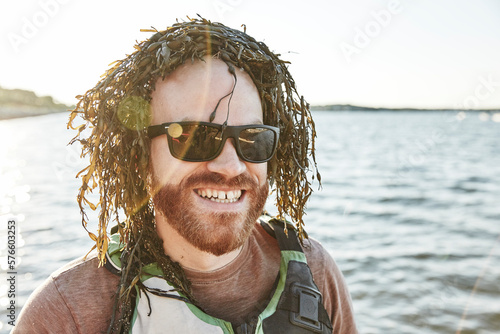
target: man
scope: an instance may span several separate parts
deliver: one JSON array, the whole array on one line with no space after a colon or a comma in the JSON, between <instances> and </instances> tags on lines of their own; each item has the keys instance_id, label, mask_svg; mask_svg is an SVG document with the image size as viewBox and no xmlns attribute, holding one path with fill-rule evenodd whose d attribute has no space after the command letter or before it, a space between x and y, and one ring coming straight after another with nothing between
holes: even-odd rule
<instances>
[{"instance_id":1,"label":"man","mask_svg":"<svg viewBox=\"0 0 500 334\"><path fill-rule=\"evenodd\" d=\"M308 239L303 229L302 214L310 192L307 174L310 156L314 159L314 126L307 104L299 97L285 63L265 46L242 32L201 19L176 24L136 46L137 51L118 63L106 73L106 77L82 97L71 117L70 126L78 114L87 122L77 127L84 152L90 157L90 165L81 172L83 182L78 198L86 228L85 204L100 210L98 235L88 232L96 244L97 254L75 261L52 275L33 295L24 308L14 332L87 333L113 332L158 333L356 333L349 295L341 273L328 253L314 240ZM262 214L271 182L275 188L279 215L289 215L296 223L296 227ZM94 188L99 188L100 200L96 206L85 195ZM108 237L108 224L112 219L116 224ZM93 130L88 138L83 138L86 128ZM125 220L118 222L123 211Z\"/></svg>"}]
</instances>

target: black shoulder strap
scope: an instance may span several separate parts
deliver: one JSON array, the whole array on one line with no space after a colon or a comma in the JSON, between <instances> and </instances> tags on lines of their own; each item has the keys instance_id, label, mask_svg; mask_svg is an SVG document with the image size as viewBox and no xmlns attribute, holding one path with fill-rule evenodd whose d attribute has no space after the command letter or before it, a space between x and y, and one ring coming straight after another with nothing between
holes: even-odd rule
<instances>
[{"instance_id":1,"label":"black shoulder strap","mask_svg":"<svg viewBox=\"0 0 500 334\"><path fill-rule=\"evenodd\" d=\"M286 275L285 288L278 302L277 308L275 313L263 321L263 328L265 333L276 333L281 332L289 334L322 333L332 333L332 325L327 312L322 302L323 298L314 280L309 267L306 263L294 261L289 261ZM268 233L277 239L281 251L288 250L303 252L294 227L282 221L273 218L271 219L260 219L261 224ZM287 229L287 233L285 233L285 225Z\"/></svg>"},{"instance_id":2,"label":"black shoulder strap","mask_svg":"<svg viewBox=\"0 0 500 334\"><path fill-rule=\"evenodd\" d=\"M272 218L268 220L260 219L260 223L266 232L272 236L277 239L279 246L281 251L285 250L289 250L303 252L303 251L295 231L295 227L289 223L275 218ZM285 234L285 226L287 231Z\"/></svg>"}]
</instances>

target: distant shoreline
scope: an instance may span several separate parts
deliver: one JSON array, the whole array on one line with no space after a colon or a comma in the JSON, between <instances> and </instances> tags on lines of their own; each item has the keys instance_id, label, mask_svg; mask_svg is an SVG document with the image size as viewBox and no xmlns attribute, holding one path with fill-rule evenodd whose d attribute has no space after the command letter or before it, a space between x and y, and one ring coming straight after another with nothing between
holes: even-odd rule
<instances>
[{"instance_id":1,"label":"distant shoreline","mask_svg":"<svg viewBox=\"0 0 500 334\"><path fill-rule=\"evenodd\" d=\"M408 108L384 108L364 107L353 105L311 105L310 108L311 111L336 111L334 112L343 111L353 112L362 111L391 111L398 112L403 111L426 112L441 112L448 111L461 112L459 111L468 112L480 112L495 113L500 112L500 109L454 109L448 108L430 109Z\"/></svg>"},{"instance_id":2,"label":"distant shoreline","mask_svg":"<svg viewBox=\"0 0 500 334\"><path fill-rule=\"evenodd\" d=\"M71 107L64 104L55 102L51 96L37 96L34 92L20 89L7 89L0 87L0 120L4 120L16 118L37 116L70 111Z\"/></svg>"},{"instance_id":3,"label":"distant shoreline","mask_svg":"<svg viewBox=\"0 0 500 334\"><path fill-rule=\"evenodd\" d=\"M0 106L0 120L7 120L11 119L28 117L48 115L49 114L68 112L69 113L70 107L66 108L48 109L43 108L21 107L6 107Z\"/></svg>"},{"instance_id":4,"label":"distant shoreline","mask_svg":"<svg viewBox=\"0 0 500 334\"><path fill-rule=\"evenodd\" d=\"M59 103L55 102L51 96L38 97L34 92L20 89L7 89L0 87L0 120L4 120L25 117L40 116L55 113L68 112L75 108ZM346 104L335 104L333 105L311 105L310 109L314 111L347 112L377 112L381 111L398 112L406 111L417 112L443 112L447 111L454 112L475 112L500 113L500 109L430 109L408 108L382 108L368 107Z\"/></svg>"}]
</instances>

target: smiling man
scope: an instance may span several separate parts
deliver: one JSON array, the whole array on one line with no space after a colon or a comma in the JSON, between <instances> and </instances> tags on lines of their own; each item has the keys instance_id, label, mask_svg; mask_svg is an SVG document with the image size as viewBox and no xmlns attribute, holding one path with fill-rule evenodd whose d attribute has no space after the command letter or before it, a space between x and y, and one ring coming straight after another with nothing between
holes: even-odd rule
<instances>
[{"instance_id":1,"label":"smiling man","mask_svg":"<svg viewBox=\"0 0 500 334\"><path fill-rule=\"evenodd\" d=\"M228 65L221 60L208 58L181 66L164 80L159 79L151 97L152 123L159 124L159 131L151 143L151 162L157 230L162 239L166 253L174 260L184 266L207 271L223 266L238 254L243 243L247 239L263 210L269 191L267 179L267 163L245 162L245 147L257 144L246 142L252 140L269 139L270 148L265 160L271 157L273 147L278 138L278 130L263 127L263 116L259 94L249 75L232 67L233 75L228 71ZM180 151L178 157L174 148L186 133L206 136L207 143L193 142L189 145L204 145L203 154L208 153L212 146L220 153L205 157L202 161L183 161L185 157L202 160L202 157L190 157L191 151ZM234 126L239 126L236 138L226 138L225 143L222 136ZM219 99L221 102L214 114L213 125L208 122ZM171 136L173 129L178 129L178 135ZM208 142L212 133L214 142Z\"/></svg>"},{"instance_id":2,"label":"smiling man","mask_svg":"<svg viewBox=\"0 0 500 334\"><path fill-rule=\"evenodd\" d=\"M68 124L79 131L77 137L90 161L89 166L78 174L83 178L78 198L82 212L83 224L87 229L85 206L100 210L98 234L88 231L98 252L71 263L54 273L30 298L24 307L14 332L95 333L356 333L349 294L342 275L331 256L316 240L306 237L302 216L310 193L308 171L315 168L314 146L315 130L307 103L298 94L285 62L247 34L203 19L175 24L136 46L137 51L113 66L95 87L82 96ZM276 195L276 206L280 216L289 216L295 225L265 214L264 206L272 189ZM100 201L94 204L86 197L94 189L99 189ZM77 127L74 123L78 115L85 121Z\"/></svg>"}]
</instances>

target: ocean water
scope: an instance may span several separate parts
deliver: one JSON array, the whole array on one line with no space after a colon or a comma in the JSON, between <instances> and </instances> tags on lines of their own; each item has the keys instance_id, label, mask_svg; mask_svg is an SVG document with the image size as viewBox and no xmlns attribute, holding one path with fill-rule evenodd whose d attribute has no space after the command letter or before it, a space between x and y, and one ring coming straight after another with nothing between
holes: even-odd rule
<instances>
[{"instance_id":1,"label":"ocean water","mask_svg":"<svg viewBox=\"0 0 500 334\"><path fill-rule=\"evenodd\" d=\"M322 178L322 186L311 198L305 219L309 234L323 243L333 256L343 272L352 296L355 314L360 333L458 333L500 333L500 128L499 115L451 112L318 112L313 113L317 126L317 159ZM13 218L16 228L16 315L32 291L53 271L67 262L88 252L92 244L83 228L76 199L79 182L73 175L85 167L77 147L65 146L74 134L66 129L67 114L55 114L46 116L0 121L0 308L0 334L10 331L7 307L9 303L7 221Z\"/></svg>"}]
</instances>

